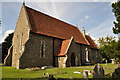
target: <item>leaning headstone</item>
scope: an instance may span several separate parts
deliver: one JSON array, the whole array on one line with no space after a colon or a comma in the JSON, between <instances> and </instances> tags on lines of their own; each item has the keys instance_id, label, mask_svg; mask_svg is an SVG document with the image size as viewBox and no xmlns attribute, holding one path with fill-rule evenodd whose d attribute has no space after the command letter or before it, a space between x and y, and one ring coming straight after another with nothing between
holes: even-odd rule
<instances>
[{"instance_id":1,"label":"leaning headstone","mask_svg":"<svg viewBox=\"0 0 120 80\"><path fill-rule=\"evenodd\" d=\"M116 80L120 80L120 65L118 65L118 69L117 67L114 72L112 74L112 78L116 78Z\"/></svg>"},{"instance_id":2,"label":"leaning headstone","mask_svg":"<svg viewBox=\"0 0 120 80\"><path fill-rule=\"evenodd\" d=\"M94 67L94 71L93 78L97 79L102 78L104 78L104 70L102 66L103 65L98 64Z\"/></svg>"},{"instance_id":3,"label":"leaning headstone","mask_svg":"<svg viewBox=\"0 0 120 80\"><path fill-rule=\"evenodd\" d=\"M88 80L88 71L83 70L85 71L83 71L83 76L84 80Z\"/></svg>"}]
</instances>

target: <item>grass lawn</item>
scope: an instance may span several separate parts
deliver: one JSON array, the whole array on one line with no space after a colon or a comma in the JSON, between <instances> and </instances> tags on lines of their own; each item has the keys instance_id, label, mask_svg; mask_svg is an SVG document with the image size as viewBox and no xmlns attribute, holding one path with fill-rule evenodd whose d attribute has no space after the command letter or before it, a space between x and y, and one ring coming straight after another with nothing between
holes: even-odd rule
<instances>
[{"instance_id":1,"label":"grass lawn","mask_svg":"<svg viewBox=\"0 0 120 80\"><path fill-rule=\"evenodd\" d=\"M43 70L33 71L24 69L20 69L18 70L12 67L5 66L1 66L2 68L2 78L36 78L45 77L47 76L42 74L46 73L51 74L57 74L53 76L56 78L60 78L58 77L65 78L72 78L70 77L77 78L82 78L82 74L73 73L73 72L78 71L82 72L84 70L89 70L93 71L94 65L90 65L92 66L85 66L75 67L61 68L51 68ZM105 65L107 64L100 64L104 67L105 71L105 74L112 73L110 72L114 72L114 69L117 68L117 64L113 64L109 63L110 64ZM89 78L92 78L92 75L89 75Z\"/></svg>"}]
</instances>

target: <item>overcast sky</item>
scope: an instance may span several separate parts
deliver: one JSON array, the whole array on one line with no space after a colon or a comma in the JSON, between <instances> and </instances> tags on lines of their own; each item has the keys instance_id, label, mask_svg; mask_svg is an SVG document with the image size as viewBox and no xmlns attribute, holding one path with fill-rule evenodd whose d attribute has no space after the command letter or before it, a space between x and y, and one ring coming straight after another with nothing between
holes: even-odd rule
<instances>
[{"instance_id":1,"label":"overcast sky","mask_svg":"<svg viewBox=\"0 0 120 80\"><path fill-rule=\"evenodd\" d=\"M114 19L115 21L114 15L112 11L111 4L111 2L25 2L26 6L33 8L39 11L49 15L66 22L75 26L76 26L77 23L79 28L81 31L84 26L86 30L86 33L90 35L91 37L95 38L104 37L108 35L111 36L116 36L118 35L114 35L112 31L113 23ZM1 42L3 38L9 34L10 33L14 31L16 24L20 11L22 4L22 2L2 2L2 29L0 29L0 32L2 32L1 37L2 39L0 41Z\"/></svg>"}]
</instances>

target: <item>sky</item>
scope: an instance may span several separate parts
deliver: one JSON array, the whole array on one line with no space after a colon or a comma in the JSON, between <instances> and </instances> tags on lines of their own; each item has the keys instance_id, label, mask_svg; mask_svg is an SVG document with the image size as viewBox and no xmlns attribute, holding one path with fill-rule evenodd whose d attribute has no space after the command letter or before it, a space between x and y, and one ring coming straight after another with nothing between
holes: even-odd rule
<instances>
[{"instance_id":1,"label":"sky","mask_svg":"<svg viewBox=\"0 0 120 80\"><path fill-rule=\"evenodd\" d=\"M101 37L104 37L108 35L111 36L116 36L117 38L117 35L113 34L112 29L113 25L113 21L115 21L114 13L112 12L111 3L112 2L27 2L26 0L25 5L39 11L56 18L73 25L75 26L78 25L79 30L82 31L82 27L85 27L86 33L87 34L89 34L93 39L97 39ZM18 1L14 2L2 2L2 11L1 10L0 12L2 12L2 28L0 26L0 44L6 36L8 36L9 33L13 32L16 26L16 23L19 16L20 11L22 4L22 2L17 2ZM1 16L0 18L1 20Z\"/></svg>"}]
</instances>

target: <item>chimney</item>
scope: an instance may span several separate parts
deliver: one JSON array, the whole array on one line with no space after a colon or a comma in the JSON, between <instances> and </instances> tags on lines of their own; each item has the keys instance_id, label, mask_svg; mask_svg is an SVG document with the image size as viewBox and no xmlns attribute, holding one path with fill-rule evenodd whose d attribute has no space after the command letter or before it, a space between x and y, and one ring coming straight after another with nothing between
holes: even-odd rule
<instances>
[{"instance_id":1,"label":"chimney","mask_svg":"<svg viewBox=\"0 0 120 80\"><path fill-rule=\"evenodd\" d=\"M83 36L87 35L85 33L85 28L83 26L82 31Z\"/></svg>"}]
</instances>

